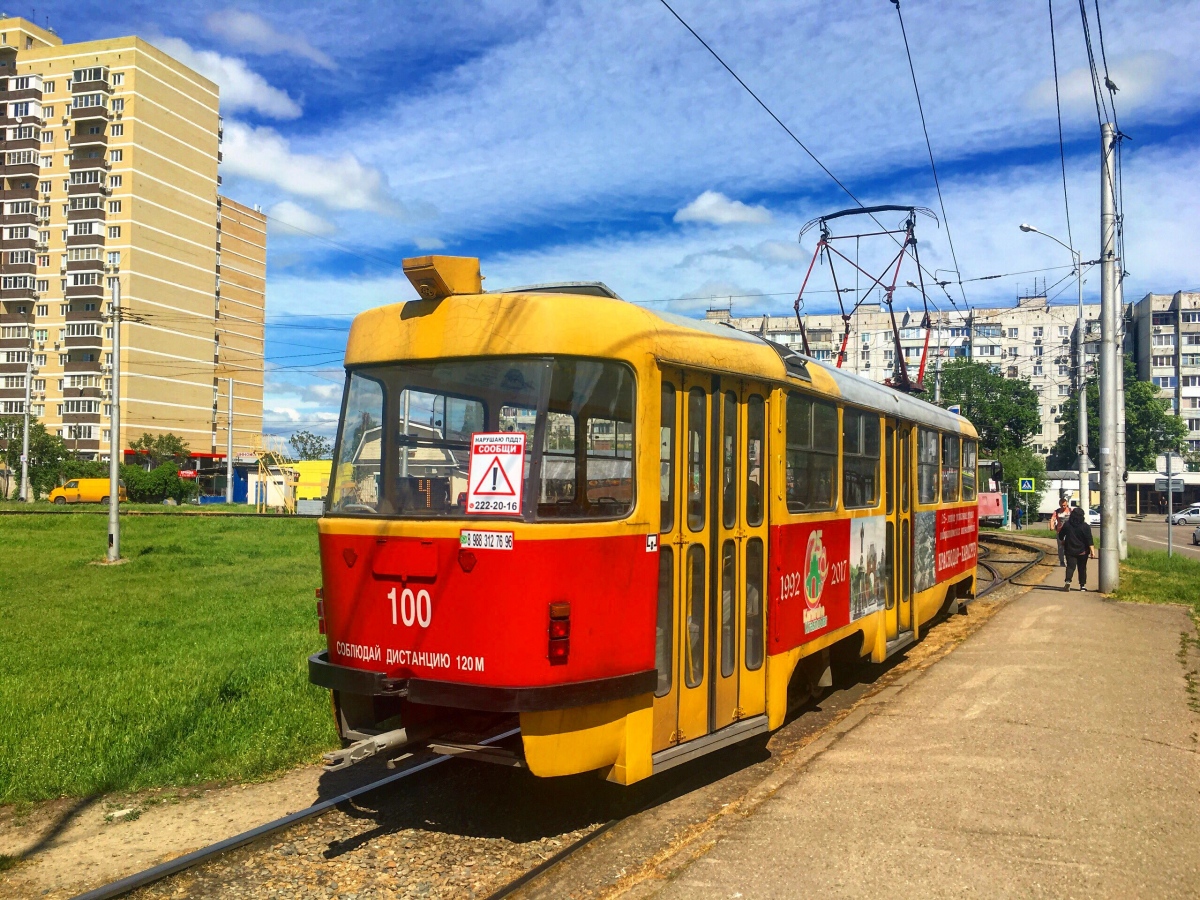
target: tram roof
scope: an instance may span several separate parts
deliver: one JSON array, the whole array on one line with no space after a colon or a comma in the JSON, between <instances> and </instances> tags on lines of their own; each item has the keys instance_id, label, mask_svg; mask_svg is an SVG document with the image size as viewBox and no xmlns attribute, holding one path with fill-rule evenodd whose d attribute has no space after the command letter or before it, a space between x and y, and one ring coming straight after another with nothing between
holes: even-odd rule
<instances>
[{"instance_id":1,"label":"tram roof","mask_svg":"<svg viewBox=\"0 0 1200 900\"><path fill-rule=\"evenodd\" d=\"M555 353L636 360L646 354L666 363L752 377L816 391L900 419L975 436L975 429L967 419L927 402L832 365L793 352L789 355L803 361L808 380L791 372L779 353L788 350L761 337L717 322L646 309L618 297L574 290L575 284L563 284L559 294L553 285L475 294L455 294L441 299L408 301L367 310L354 318L344 361L350 366L414 359Z\"/></svg>"}]
</instances>

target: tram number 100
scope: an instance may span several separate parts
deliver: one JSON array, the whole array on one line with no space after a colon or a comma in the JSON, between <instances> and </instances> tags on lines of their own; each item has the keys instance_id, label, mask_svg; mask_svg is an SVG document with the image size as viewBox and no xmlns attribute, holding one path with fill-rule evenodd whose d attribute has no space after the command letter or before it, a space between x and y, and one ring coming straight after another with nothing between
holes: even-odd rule
<instances>
[{"instance_id":1,"label":"tram number 100","mask_svg":"<svg viewBox=\"0 0 1200 900\"><path fill-rule=\"evenodd\" d=\"M397 590L394 586L387 595L391 605L392 624L397 625L401 620L406 627L411 627L414 623L425 629L430 625L432 615L432 603L430 595L426 590L422 589L415 593L407 587L399 594L399 605L397 601Z\"/></svg>"}]
</instances>

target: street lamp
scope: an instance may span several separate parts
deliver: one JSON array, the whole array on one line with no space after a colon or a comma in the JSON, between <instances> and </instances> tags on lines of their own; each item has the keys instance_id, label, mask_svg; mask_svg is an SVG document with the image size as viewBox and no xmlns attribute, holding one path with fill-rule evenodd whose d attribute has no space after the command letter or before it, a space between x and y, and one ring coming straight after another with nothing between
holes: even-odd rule
<instances>
[{"instance_id":1,"label":"street lamp","mask_svg":"<svg viewBox=\"0 0 1200 900\"><path fill-rule=\"evenodd\" d=\"M1071 254L1077 278L1078 292L1078 309L1077 328L1078 340L1076 360L1079 388L1078 441L1079 456L1077 461L1078 467L1080 490L1079 503L1086 515L1090 509L1090 498L1087 419L1086 404L1085 356L1084 349L1086 326L1083 307L1081 254L1072 247L1059 239L1028 224L1018 226L1022 232L1040 234L1056 242Z\"/></svg>"}]
</instances>

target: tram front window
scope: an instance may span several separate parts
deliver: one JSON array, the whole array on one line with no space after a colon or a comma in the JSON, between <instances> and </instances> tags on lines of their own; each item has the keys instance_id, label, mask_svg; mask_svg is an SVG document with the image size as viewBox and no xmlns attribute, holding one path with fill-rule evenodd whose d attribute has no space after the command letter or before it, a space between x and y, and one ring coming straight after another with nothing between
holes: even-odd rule
<instances>
[{"instance_id":1,"label":"tram front window","mask_svg":"<svg viewBox=\"0 0 1200 900\"><path fill-rule=\"evenodd\" d=\"M374 366L355 370L349 376L327 507L332 515L475 518L467 512L472 435L478 432L523 432L526 436L522 484L513 486L521 498L522 519L616 518L629 514L634 502L633 463L634 375L624 364L569 358L504 358Z\"/></svg>"}]
</instances>

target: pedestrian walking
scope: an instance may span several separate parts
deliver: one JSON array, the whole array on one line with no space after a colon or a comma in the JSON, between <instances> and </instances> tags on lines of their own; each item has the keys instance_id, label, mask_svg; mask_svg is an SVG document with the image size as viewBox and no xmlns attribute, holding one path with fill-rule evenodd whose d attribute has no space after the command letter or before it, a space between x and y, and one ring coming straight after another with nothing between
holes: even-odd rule
<instances>
[{"instance_id":1,"label":"pedestrian walking","mask_svg":"<svg viewBox=\"0 0 1200 900\"><path fill-rule=\"evenodd\" d=\"M1091 526L1087 523L1083 508L1077 507L1071 510L1068 520L1060 529L1058 539L1066 562L1065 580L1063 590L1069 590L1073 573L1078 572L1078 582L1080 591L1086 591L1087 569L1088 559L1094 557L1094 544Z\"/></svg>"},{"instance_id":2,"label":"pedestrian walking","mask_svg":"<svg viewBox=\"0 0 1200 900\"><path fill-rule=\"evenodd\" d=\"M1023 509L1018 505L1015 511L1015 517L1016 527L1017 531L1022 530Z\"/></svg>"},{"instance_id":3,"label":"pedestrian walking","mask_svg":"<svg viewBox=\"0 0 1200 900\"><path fill-rule=\"evenodd\" d=\"M1052 528L1056 533L1056 538L1061 529L1068 521L1070 514L1070 508L1069 503L1066 497L1061 497L1059 508L1052 514L1050 523ZM1058 565L1065 568L1065 562L1064 551L1062 543L1056 539L1058 551Z\"/></svg>"}]
</instances>

